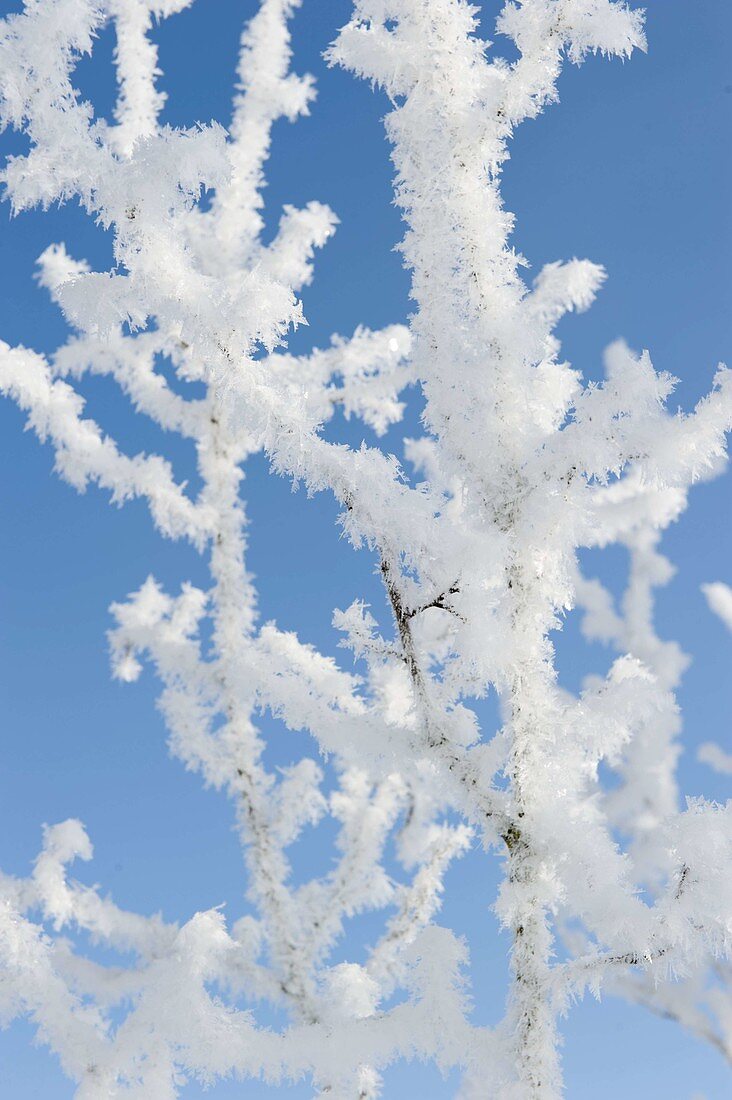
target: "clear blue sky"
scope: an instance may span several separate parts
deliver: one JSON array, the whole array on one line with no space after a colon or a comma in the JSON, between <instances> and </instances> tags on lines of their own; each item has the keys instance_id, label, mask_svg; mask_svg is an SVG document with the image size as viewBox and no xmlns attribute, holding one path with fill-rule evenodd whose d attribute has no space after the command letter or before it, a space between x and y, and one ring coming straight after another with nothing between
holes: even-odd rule
<instances>
[{"instance_id":1,"label":"clear blue sky","mask_svg":"<svg viewBox=\"0 0 732 1100\"><path fill-rule=\"evenodd\" d=\"M116 511L96 489L81 497L52 474L52 455L27 432L15 407L0 402L0 702L4 730L0 779L0 867L24 875L38 849L41 824L75 816L85 821L96 848L94 864L76 870L85 881L100 882L126 907L182 919L225 901L232 919L244 909L241 863L227 803L168 758L152 674L131 686L110 681L105 642L110 601L122 598L152 572L172 590L185 578L204 583L202 565L190 549L158 539L141 504ZM547 261L578 256L604 263L610 277L592 311L563 323L564 352L587 377L598 377L603 346L620 334L682 380L677 401L686 408L708 388L717 361L732 362L730 323L732 10L729 0L647 0L649 52L626 63L592 60L580 69L568 67L560 84L561 104L521 129L505 174L506 203L518 216L515 242L537 271ZM409 312L408 279L392 249L402 231L391 201L388 152L380 122L387 102L348 74L326 70L320 54L349 15L349 0L306 0L294 23L296 69L316 74L320 96L307 120L277 124L267 199L271 225L285 202L326 201L341 218L338 233L317 260L315 284L304 295L309 327L294 336L294 349L328 341L330 334L403 320ZM339 541L333 501L296 494L254 461L245 485L252 521L250 565L259 580L261 614L344 659L330 626L331 611L361 595L382 608L371 560ZM729 786L694 760L693 745L710 737L729 741L732 640L707 610L698 585L714 578L732 582L730 476L696 490L691 509L663 544L680 571L659 602L662 634L677 638L694 659L680 694L686 721L683 791L725 799ZM718 1056L671 1025L609 1000L576 1008L566 1027L565 1065L569 1100L664 1097L668 1100L721 1100L732 1095L732 1077ZM254 0L196 0L191 9L167 21L158 32L170 124L228 119L240 24L255 8ZM50 242L61 240L100 267L108 262L109 242L76 207L16 217L0 207L0 339L50 351L64 336L63 320L32 281L34 260ZM491 914L497 871L477 854L465 859L449 877L445 919L472 939L476 1019L497 1019L504 997L507 947ZM29 1045L30 1029L16 1024L0 1037L0 1100L63 1100L73 1094L50 1056ZM128 411L109 383L96 382L85 387L91 413L130 449L161 446L154 429ZM401 1067L386 1075L388 1100L449 1098L455 1087L429 1068ZM105 115L112 103L111 34L103 34L93 60L79 65L79 85ZM585 653L572 621L557 642L563 678L571 686L607 660L599 647ZM275 760L300 754L304 741L269 722ZM259 1086L223 1084L213 1096L265 1095ZM192 455L163 441L184 476ZM489 36L498 3L483 3L484 30ZM341 436L358 444L362 432L336 425ZM355 927L350 947L357 955L364 928ZM307 864L323 864L323 853L305 850ZM21 3L0 0L0 14L19 9ZM17 137L2 138L3 152L18 148ZM621 575L618 556L607 567L611 578ZM283 1093L306 1098L310 1090L300 1087ZM394 450L407 429L388 437ZM203 1095L192 1085L185 1098Z\"/></svg>"}]
</instances>

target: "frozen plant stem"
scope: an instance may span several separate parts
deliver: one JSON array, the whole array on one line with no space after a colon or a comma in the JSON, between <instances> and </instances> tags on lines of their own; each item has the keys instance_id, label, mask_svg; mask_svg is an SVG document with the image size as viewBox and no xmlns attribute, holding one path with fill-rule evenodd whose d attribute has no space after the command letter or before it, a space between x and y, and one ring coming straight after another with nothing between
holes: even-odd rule
<instances>
[{"instance_id":1,"label":"frozen plant stem","mask_svg":"<svg viewBox=\"0 0 732 1100\"><path fill-rule=\"evenodd\" d=\"M519 277L520 259L508 243L513 220L502 206L499 177L514 128L553 100L565 56L578 63L588 51L625 56L645 45L640 14L609 0L580 5L566 0L523 0L503 6L497 29L512 38L520 57L513 65L490 58L489 45L474 35L476 10L460 0L355 0L353 16L330 50L330 59L385 89L392 105L385 121L395 170L395 195L408 228L401 249L412 275L414 368L425 397L424 420L433 441L412 448L438 512L449 524L406 541L387 528L375 537L405 667L412 683L416 723L415 744L460 792L457 800L488 841L501 837L509 856L498 911L512 935L512 987L503 1031L510 1068L496 1070L492 1088L502 1097L555 1097L562 1091L555 1016L567 1006L551 961L556 915L580 911L593 939L613 938L600 898L628 888L627 869L589 801L576 810L597 782L597 763L627 739L641 744L645 735L639 716L603 743L591 729L605 702L590 695L573 710L557 688L550 634L575 598L570 580L578 547L613 542L618 515L602 518L597 487L621 474L630 486L652 470L667 496L684 499L688 482L702 475L706 466L660 470L657 447L672 424L659 415L663 382L642 398L625 348L610 350L605 395L578 387L578 377L558 360L554 327L564 312L588 307L605 274L587 261L547 265L530 293ZM505 724L499 736L508 788L502 793L486 784L480 749L466 742L460 700L494 687L503 705ZM628 894L624 921L655 943L668 917L659 911L656 928ZM658 964L667 950L622 948L611 955L630 966ZM658 742L659 773L676 762L671 740ZM589 877L583 890L570 881L565 859ZM602 690L613 697L627 672L619 668ZM721 431L729 425L729 396L719 406ZM714 412L699 406L697 427ZM484 1095L485 1080L476 1073L476 1095ZM667 818L655 819L656 843ZM660 695L674 684L658 677Z\"/></svg>"},{"instance_id":2,"label":"frozen plant stem","mask_svg":"<svg viewBox=\"0 0 732 1100\"><path fill-rule=\"evenodd\" d=\"M233 785L253 893L267 929L272 959L283 995L293 1004L295 1017L312 1023L317 1019L314 998L298 946L298 914L282 874L286 869L271 833L267 809L273 783L260 761L263 747L252 722L253 697L242 697L239 669L243 639L252 636L255 625L253 613L254 595L244 562L244 517L240 494L241 466L248 452L224 427L225 411L214 387L209 388L208 436L198 443L199 468L204 480L203 498L210 496L214 530L210 558L213 644L217 657L216 673L226 725L221 738L240 749L234 760L235 774Z\"/></svg>"},{"instance_id":3,"label":"frozen plant stem","mask_svg":"<svg viewBox=\"0 0 732 1100\"><path fill-rule=\"evenodd\" d=\"M502 835L509 852L508 883L515 897L513 904L511 966L513 981L509 1004L509 1028L513 1032L518 1078L527 1096L550 1094L558 1076L557 1039L554 1016L555 1010L550 996L551 978L549 962L552 940L548 917L552 904L551 888L542 872L542 861L537 849L536 837L532 835L532 796L538 777L546 773L539 743L542 718L540 710L530 707L530 694L526 689L527 676L536 676L536 669L518 671L510 689L510 729L511 745L508 768L511 779L513 820Z\"/></svg>"}]
</instances>

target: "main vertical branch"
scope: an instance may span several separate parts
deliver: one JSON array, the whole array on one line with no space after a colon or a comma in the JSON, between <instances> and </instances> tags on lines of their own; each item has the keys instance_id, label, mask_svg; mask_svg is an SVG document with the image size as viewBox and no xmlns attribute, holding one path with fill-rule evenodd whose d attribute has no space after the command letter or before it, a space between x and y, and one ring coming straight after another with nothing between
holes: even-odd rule
<instances>
[{"instance_id":1,"label":"main vertical branch","mask_svg":"<svg viewBox=\"0 0 732 1100\"><path fill-rule=\"evenodd\" d=\"M543 638L530 635L535 626L527 617L525 607L530 604L529 594L517 573L510 588L515 610L511 616L518 651L528 655L514 672L506 689L510 746L508 766L512 797L512 823L503 835L508 851L508 870L502 901L512 933L511 964L513 983L509 996L508 1028L522 1097L554 1097L562 1093L554 1011L550 995L550 958L552 943L549 913L553 900L546 858L541 849L539 808L546 795L548 776L542 733L551 723L551 714L547 712L551 687L546 664L529 656L541 651Z\"/></svg>"},{"instance_id":2,"label":"main vertical branch","mask_svg":"<svg viewBox=\"0 0 732 1100\"><path fill-rule=\"evenodd\" d=\"M451 508L452 537L439 543L382 539L391 551L382 557L382 571L413 693L418 747L453 783L457 804L472 812L494 799L490 781L450 733L454 701L495 688L504 702L508 802L494 818L508 851L508 871L498 907L512 934L512 988L506 1025L511 1056L499 1095L513 1098L554 1097L561 1091L557 1036L550 988L551 914L557 900L547 827L559 720L549 633L568 598L564 576L574 545L565 537L571 477L553 480L540 456L569 413L577 383L564 364L557 363L553 327L563 312L590 304L603 272L591 264L555 265L530 296L519 275L520 259L508 242L514 219L503 208L499 177L514 127L553 99L565 51L578 61L588 49L625 55L643 44L641 17L611 0L592 0L579 11L564 1L528 0L505 5L498 28L513 39L521 56L514 65L488 59L486 43L476 35L476 9L461 0L390 0L354 0L354 15L331 49L330 59L383 86L395 106L385 121L396 174L395 194L408 228L401 250L412 273L414 364L425 398L425 422L434 439L434 509ZM420 653L413 620L427 606L455 612L443 668ZM460 586L434 599L435 586L460 575Z\"/></svg>"}]
</instances>

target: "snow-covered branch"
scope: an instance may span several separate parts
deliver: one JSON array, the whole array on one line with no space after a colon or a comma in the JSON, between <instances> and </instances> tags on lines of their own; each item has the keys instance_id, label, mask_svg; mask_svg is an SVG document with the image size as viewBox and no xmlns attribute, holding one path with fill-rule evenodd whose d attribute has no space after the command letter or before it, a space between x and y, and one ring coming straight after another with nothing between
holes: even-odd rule
<instances>
[{"instance_id":1,"label":"snow-covered branch","mask_svg":"<svg viewBox=\"0 0 732 1100\"><path fill-rule=\"evenodd\" d=\"M31 1017L85 1100L105 1095L173 1098L185 1081L257 1075L274 1084L307 1077L322 1096L376 1098L382 1070L397 1058L421 1057L465 1073L465 1096L550 1099L561 1094L558 1017L584 990L616 989L700 1031L703 975L729 958L732 892L716 871L732 859L731 808L694 800L681 812L675 772L681 719L674 695L687 658L655 633L652 600L673 572L660 549L661 532L682 514L692 484L722 472L732 415L731 373L719 367L710 394L687 416L666 411L675 380L619 342L608 349L603 384L587 384L561 356L556 326L564 315L589 308L606 278L598 263L575 259L551 263L527 286L501 193L501 173L516 126L557 100L562 65L593 52L624 58L645 47L642 16L618 0L518 0L503 5L496 27L518 50L514 63L494 56L465 0L357 0L328 57L386 90L397 203L407 227L400 249L412 277L413 319L375 332L364 327L296 357L282 345L304 314L298 294L313 278L315 255L336 230L337 217L321 202L286 208L271 243L263 243L262 190L274 123L309 111L314 81L291 72L290 24L299 0L263 0L243 33L231 122L176 131L162 124L153 21L184 9L185 0L30 0L0 24L0 119L29 138L29 152L10 158L2 178L15 212L75 198L113 239L113 267L101 272L54 244L39 258L39 280L65 314L73 333L52 356L0 345L0 390L27 412L30 426L53 445L58 472L80 490L95 482L119 503L140 496L164 536L188 539L204 556L209 580L170 596L153 578L112 607L111 654L114 675L131 683L153 665L172 753L232 802L244 861L248 913L231 928L220 910L194 914L182 926L128 913L94 889L68 879L68 863L91 858L91 842L75 820L51 828L29 879L1 879L2 1018ZM359 666L350 671L284 624L259 622L255 583L247 568L247 518L241 491L246 460L262 451L274 472L337 498L344 535L375 555L385 593L385 622L359 599L332 619ZM506 1019L494 1031L472 1026L464 985L468 951L455 934L435 924L452 865L476 840L506 863L495 909L512 940ZM87 373L108 376L136 411L193 444L200 488L193 494L161 454L133 456L84 414L80 383ZM577 698L561 688L551 635L579 604L586 634L616 650L608 675L589 680ZM106 22L115 24L118 100L111 125L74 88L74 68ZM630 580L622 601L578 568L579 551L619 543L631 552ZM328 820L335 838L331 867L304 881L294 874L299 839ZM401 419L411 385L423 397L425 435L405 443L404 464L375 441ZM333 961L353 915L376 912L380 926L359 961ZM275 770L264 751L278 721L303 749L295 764ZM336 414L360 418L373 434L357 449L333 442L326 427ZM132 954L131 964L111 967L93 955L95 941ZM500 706L499 729L486 727L479 701L492 694ZM717 583L705 594L726 622L730 592ZM261 1027L262 1002L286 1022ZM724 769L723 751L707 747L706 758Z\"/></svg>"}]
</instances>

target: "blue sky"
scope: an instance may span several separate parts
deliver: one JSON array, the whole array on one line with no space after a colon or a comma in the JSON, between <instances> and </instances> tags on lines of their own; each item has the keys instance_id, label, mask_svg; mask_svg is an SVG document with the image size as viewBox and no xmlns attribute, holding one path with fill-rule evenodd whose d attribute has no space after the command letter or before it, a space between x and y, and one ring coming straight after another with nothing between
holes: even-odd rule
<instances>
[{"instance_id":1,"label":"blue sky","mask_svg":"<svg viewBox=\"0 0 732 1100\"><path fill-rule=\"evenodd\" d=\"M50 450L22 431L23 419L12 405L0 402L0 701L4 730L0 784L0 867L24 875L39 847L41 825L74 816L84 820L96 847L95 862L78 876L104 885L124 906L180 919L225 901L232 919L244 909L241 861L227 803L168 758L152 675L131 686L111 682L106 652L107 608L153 573L172 590L186 579L205 583L202 565L190 548L161 541L138 503L114 510L96 489L81 497L54 477ZM578 256L604 263L610 277L591 312L563 322L564 352L586 377L600 377L602 348L620 334L679 378L678 403L687 408L708 388L718 360L732 361L730 322L730 148L732 7L727 0L648 0L649 53L624 64L594 59L578 69L569 65L560 83L561 104L520 128L505 174L505 202L517 214L516 244L536 272L544 262ZM294 334L294 350L328 342L331 333L405 320L409 312L408 279L393 248L402 233L391 199L388 151L380 121L388 105L364 83L323 65L320 54L349 15L349 0L305 0L294 22L295 68L317 76L319 96L309 119L277 125L266 196L268 225L275 225L283 203L328 202L340 217L339 231L317 259L315 284L303 295L309 327ZM335 504L324 495L309 501L254 460L245 484L252 524L249 563L259 582L261 615L336 654L331 612L362 595L381 611L382 599L368 553L355 554L337 533ZM663 542L679 573L659 601L659 627L694 656L679 696L686 716L683 792L726 799L729 785L695 762L692 746L711 737L729 741L732 640L707 610L698 585L716 578L732 582L729 476L695 490L690 510ZM731 1076L719 1057L672 1025L610 1000L576 1007L565 1029L567 1093L571 1100L655 1097L719 1100L732 1094ZM158 29L167 121L176 126L228 117L240 25L255 8L254 0L200 0ZM64 336L63 319L33 282L33 262L48 243L61 240L100 267L108 263L109 242L75 206L12 218L0 207L0 339L50 351ZM504 997L507 947L490 912L498 871L476 852L453 870L444 918L472 940L476 1019L496 1020ZM0 1037L0 1100L62 1100L73 1095L50 1056L29 1045L29 1028L16 1024ZM128 411L109 383L86 385L90 412L130 449L161 445L153 429ZM78 70L79 85L104 116L113 103L110 32ZM455 1086L424 1066L400 1067L387 1075L386 1097L448 1098ZM601 648L582 646L571 618L557 642L561 673L568 686L608 660ZM299 754L303 742L270 722L274 760ZM392 450L414 429L419 409L413 404L403 425L387 437ZM259 1086L221 1085L213 1096L260 1095ZM178 470L185 476L192 455L165 440ZM619 554L597 565L615 582L623 573ZM483 3L484 32L489 36L498 3ZM357 445L364 432L342 424L333 429ZM323 864L320 849L303 852L307 865ZM13 135L2 138L3 153L19 148ZM21 3L0 0L0 14L19 9ZM356 953L364 929L354 928L351 947ZM286 1095L309 1096L301 1086ZM192 1085L185 1098L203 1095Z\"/></svg>"}]
</instances>

